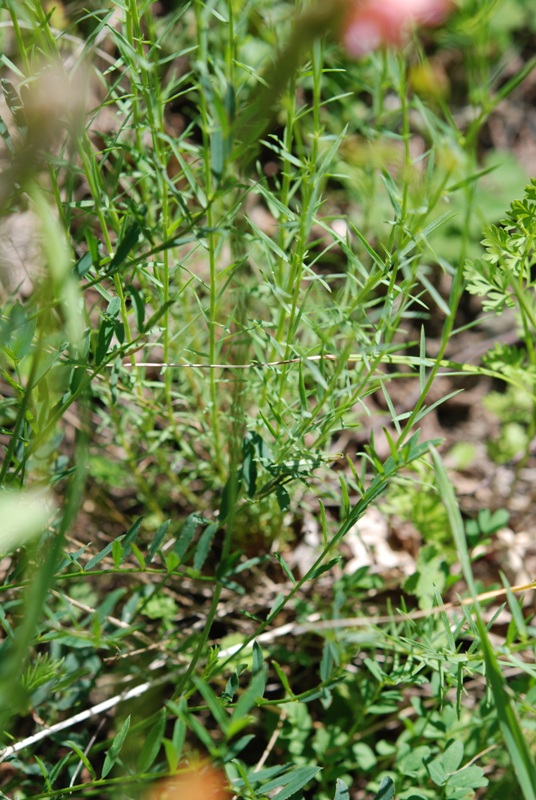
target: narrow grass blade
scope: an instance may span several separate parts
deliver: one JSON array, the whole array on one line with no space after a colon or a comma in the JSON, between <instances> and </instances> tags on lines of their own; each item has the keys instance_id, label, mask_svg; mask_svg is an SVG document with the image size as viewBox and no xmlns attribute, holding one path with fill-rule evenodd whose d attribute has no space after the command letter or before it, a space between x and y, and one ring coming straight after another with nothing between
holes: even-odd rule
<instances>
[{"instance_id":1,"label":"narrow grass blade","mask_svg":"<svg viewBox=\"0 0 536 800\"><path fill-rule=\"evenodd\" d=\"M498 661L489 640L488 633L482 617L465 537L464 525L452 486L440 457L435 449L431 448L435 474L440 494L446 508L452 532L462 567L464 577L475 602L476 623L486 666L486 677L493 695L505 743L524 798L528 800L536 800L536 767L522 730L514 704L508 695Z\"/></svg>"}]
</instances>

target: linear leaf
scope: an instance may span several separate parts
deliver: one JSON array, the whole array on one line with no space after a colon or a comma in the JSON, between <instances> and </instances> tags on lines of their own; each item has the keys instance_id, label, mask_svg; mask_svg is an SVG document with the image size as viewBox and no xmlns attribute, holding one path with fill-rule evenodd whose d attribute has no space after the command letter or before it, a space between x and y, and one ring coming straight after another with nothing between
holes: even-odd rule
<instances>
[{"instance_id":1,"label":"linear leaf","mask_svg":"<svg viewBox=\"0 0 536 800\"><path fill-rule=\"evenodd\" d=\"M158 719L149 732L146 738L142 749L138 757L137 764L137 769L140 774L147 772L154 762L160 749L165 730L166 720L166 710L164 707L159 714Z\"/></svg>"},{"instance_id":2,"label":"linear leaf","mask_svg":"<svg viewBox=\"0 0 536 800\"><path fill-rule=\"evenodd\" d=\"M113 740L109 750L106 755L102 770L101 777L102 778L106 777L116 762L118 758L129 730L130 724L130 714L125 720L120 730Z\"/></svg>"},{"instance_id":3,"label":"linear leaf","mask_svg":"<svg viewBox=\"0 0 536 800\"><path fill-rule=\"evenodd\" d=\"M297 767L291 772L277 778L261 787L260 792L267 795L280 786L285 787L273 797L273 800L286 800L299 791L317 775L321 767L311 766Z\"/></svg>"}]
</instances>

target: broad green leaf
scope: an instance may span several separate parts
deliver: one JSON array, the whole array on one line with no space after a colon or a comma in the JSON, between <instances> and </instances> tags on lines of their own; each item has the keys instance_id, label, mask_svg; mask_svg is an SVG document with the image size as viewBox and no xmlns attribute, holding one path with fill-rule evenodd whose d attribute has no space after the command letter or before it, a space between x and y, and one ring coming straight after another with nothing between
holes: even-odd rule
<instances>
[{"instance_id":1,"label":"broad green leaf","mask_svg":"<svg viewBox=\"0 0 536 800\"><path fill-rule=\"evenodd\" d=\"M445 785L448 779L448 776L443 763L441 756L439 756L426 764L426 767L431 779L437 786L441 786Z\"/></svg>"},{"instance_id":2,"label":"broad green leaf","mask_svg":"<svg viewBox=\"0 0 536 800\"><path fill-rule=\"evenodd\" d=\"M335 792L333 800L350 800L349 790L346 784L341 780L337 778Z\"/></svg>"},{"instance_id":3,"label":"broad green leaf","mask_svg":"<svg viewBox=\"0 0 536 800\"><path fill-rule=\"evenodd\" d=\"M88 251L78 260L74 267L74 270L77 277L80 278L84 277L93 265L92 257L90 252Z\"/></svg>"},{"instance_id":4,"label":"broad green leaf","mask_svg":"<svg viewBox=\"0 0 536 800\"><path fill-rule=\"evenodd\" d=\"M382 780L378 791L373 800L393 800L395 792L395 786L393 780L389 776L385 776Z\"/></svg>"},{"instance_id":5,"label":"broad green leaf","mask_svg":"<svg viewBox=\"0 0 536 800\"><path fill-rule=\"evenodd\" d=\"M449 789L453 787L465 787L473 789L485 787L490 783L484 775L483 769L475 765L471 765L457 772L449 778L447 785Z\"/></svg>"}]
</instances>

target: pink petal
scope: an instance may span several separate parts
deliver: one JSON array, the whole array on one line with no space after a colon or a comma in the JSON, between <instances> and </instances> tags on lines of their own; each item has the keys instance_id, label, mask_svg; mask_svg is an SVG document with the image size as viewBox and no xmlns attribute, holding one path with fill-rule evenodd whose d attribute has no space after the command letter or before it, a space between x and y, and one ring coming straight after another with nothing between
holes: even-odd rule
<instances>
[{"instance_id":1,"label":"pink petal","mask_svg":"<svg viewBox=\"0 0 536 800\"><path fill-rule=\"evenodd\" d=\"M351 56L359 57L383 45L391 45L400 46L404 41L409 30L416 25L436 25L443 21L451 8L451 0L353 0L347 14L341 37L343 44Z\"/></svg>"}]
</instances>

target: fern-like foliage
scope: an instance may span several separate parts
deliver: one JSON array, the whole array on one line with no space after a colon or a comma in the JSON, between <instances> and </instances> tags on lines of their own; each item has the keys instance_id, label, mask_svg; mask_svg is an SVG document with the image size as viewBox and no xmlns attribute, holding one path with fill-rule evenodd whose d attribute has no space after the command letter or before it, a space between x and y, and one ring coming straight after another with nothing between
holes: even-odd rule
<instances>
[{"instance_id":1,"label":"fern-like foliage","mask_svg":"<svg viewBox=\"0 0 536 800\"><path fill-rule=\"evenodd\" d=\"M533 397L536 384L536 368L528 361L526 348L518 347L495 343L495 346L484 355L482 361L485 367L501 374L504 379L516 389L518 399L526 392L529 397ZM525 418L528 410L524 408ZM512 408L512 416L514 413L514 408Z\"/></svg>"},{"instance_id":2,"label":"fern-like foliage","mask_svg":"<svg viewBox=\"0 0 536 800\"><path fill-rule=\"evenodd\" d=\"M481 259L468 261L464 270L467 292L483 297L483 310L500 314L505 308L517 306L525 291L534 289L535 284L531 276L531 268L535 260L536 222L536 179L532 179L530 184L526 187L523 198L512 203L506 217L497 225L491 225L485 231L485 237L482 241L485 252Z\"/></svg>"}]
</instances>

